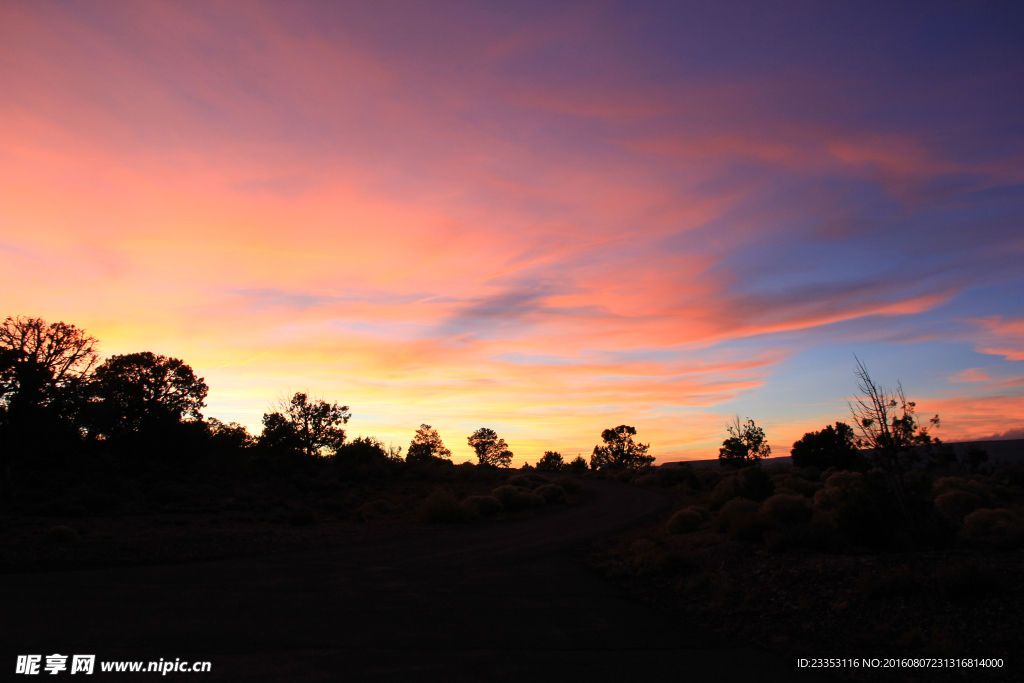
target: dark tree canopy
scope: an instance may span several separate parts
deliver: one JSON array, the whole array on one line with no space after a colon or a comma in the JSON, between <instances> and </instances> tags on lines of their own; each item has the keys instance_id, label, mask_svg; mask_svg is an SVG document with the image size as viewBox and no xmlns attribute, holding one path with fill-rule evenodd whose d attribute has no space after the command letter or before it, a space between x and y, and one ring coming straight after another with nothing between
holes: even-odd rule
<instances>
[{"instance_id":1,"label":"dark tree canopy","mask_svg":"<svg viewBox=\"0 0 1024 683\"><path fill-rule=\"evenodd\" d=\"M92 385L92 393L96 402L97 415L93 425L100 434L111 436L132 433L178 423L187 418L196 421L202 420L201 411L209 389L202 377L197 377L191 367L178 359L146 352L129 354L112 356L96 369Z\"/></svg>"},{"instance_id":2,"label":"dark tree canopy","mask_svg":"<svg viewBox=\"0 0 1024 683\"><path fill-rule=\"evenodd\" d=\"M480 428L468 437L468 443L474 450L481 465L508 468L514 455L503 439L498 437L495 431L488 428Z\"/></svg>"},{"instance_id":3,"label":"dark tree canopy","mask_svg":"<svg viewBox=\"0 0 1024 683\"><path fill-rule=\"evenodd\" d=\"M263 415L263 431L259 441L261 445L276 451L300 451L308 457L321 456L327 452L334 453L344 445L346 435L343 427L351 417L348 406L341 406L336 402L332 404L322 399L310 399L307 393L297 392L290 400L279 402L278 410Z\"/></svg>"},{"instance_id":4,"label":"dark tree canopy","mask_svg":"<svg viewBox=\"0 0 1024 683\"><path fill-rule=\"evenodd\" d=\"M719 453L719 459L722 464L742 467L753 464L762 459L770 456L771 450L767 442L763 429L755 425L754 421L748 418L745 423L741 423L737 415L732 424L727 425L727 430L730 436L724 440Z\"/></svg>"},{"instance_id":5,"label":"dark tree canopy","mask_svg":"<svg viewBox=\"0 0 1024 683\"><path fill-rule=\"evenodd\" d=\"M95 349L97 340L74 326L61 322L49 324L41 319L18 316L6 318L0 328L0 408L3 412L29 410L62 401L62 395L86 379L97 360Z\"/></svg>"},{"instance_id":6,"label":"dark tree canopy","mask_svg":"<svg viewBox=\"0 0 1024 683\"><path fill-rule=\"evenodd\" d=\"M560 471L567 468L567 464L564 462L563 457L559 452L553 451L545 451L543 457L537 462L536 469L539 471Z\"/></svg>"},{"instance_id":7,"label":"dark tree canopy","mask_svg":"<svg viewBox=\"0 0 1024 683\"><path fill-rule=\"evenodd\" d=\"M609 466L617 468L638 469L648 465L654 461L654 457L647 454L650 444L643 444L632 441L637 432L633 426L621 425L613 429L605 429L601 435L604 446L595 446L591 459L591 469L597 469L603 466Z\"/></svg>"},{"instance_id":8,"label":"dark tree canopy","mask_svg":"<svg viewBox=\"0 0 1024 683\"><path fill-rule=\"evenodd\" d=\"M586 459L579 455L567 464L566 468L575 472L584 472L589 468Z\"/></svg>"},{"instance_id":9,"label":"dark tree canopy","mask_svg":"<svg viewBox=\"0 0 1024 683\"><path fill-rule=\"evenodd\" d=\"M849 469L857 466L860 456L855 444L855 434L850 426L842 422L836 422L834 427L830 424L820 431L808 432L798 441L794 443L791 452L793 465L799 467L813 466L823 470L833 467L841 469Z\"/></svg>"},{"instance_id":10,"label":"dark tree canopy","mask_svg":"<svg viewBox=\"0 0 1024 683\"><path fill-rule=\"evenodd\" d=\"M451 452L444 444L437 430L426 424L422 424L416 432L407 451L407 462L427 462L439 459L451 460Z\"/></svg>"},{"instance_id":11,"label":"dark tree canopy","mask_svg":"<svg viewBox=\"0 0 1024 683\"><path fill-rule=\"evenodd\" d=\"M388 462L393 463L401 461L401 447L396 448L384 445L384 442L374 437L364 437L360 436L355 439L340 446L335 452L336 461L338 465L363 465Z\"/></svg>"}]
</instances>

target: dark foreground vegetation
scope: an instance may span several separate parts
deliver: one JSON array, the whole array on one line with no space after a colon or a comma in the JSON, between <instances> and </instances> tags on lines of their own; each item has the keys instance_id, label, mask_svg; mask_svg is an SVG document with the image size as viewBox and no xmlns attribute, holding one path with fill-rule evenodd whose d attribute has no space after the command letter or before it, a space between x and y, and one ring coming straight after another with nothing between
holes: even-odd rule
<instances>
[{"instance_id":1,"label":"dark foreground vegetation","mask_svg":"<svg viewBox=\"0 0 1024 683\"><path fill-rule=\"evenodd\" d=\"M667 518L604 544L592 560L642 598L681 612L735 638L798 657L940 657L1003 658L1003 670L873 672L846 668L835 675L852 680L1017 680L1023 673L1019 654L1024 651L1024 471L1020 465L979 468L980 453L972 458L903 472L902 501L889 475L861 458L854 469L752 465L744 468L694 469L684 466L617 475L620 479L671 493L675 509Z\"/></svg>"},{"instance_id":2,"label":"dark foreground vegetation","mask_svg":"<svg viewBox=\"0 0 1024 683\"><path fill-rule=\"evenodd\" d=\"M169 561L287 547L308 538L366 533L351 526L371 520L435 523L460 523L525 514L570 502L579 489L576 480L562 476L561 458L521 473L508 468L512 453L492 429L480 428L467 439L480 461L455 465L437 430L425 424L416 431L406 453L371 437L346 438L349 408L298 392L264 415L262 432L254 437L243 426L202 416L208 386L184 361L148 352L116 355L101 362L95 352L96 340L73 326L30 318L7 318L0 331L0 571L139 561Z\"/></svg>"},{"instance_id":3,"label":"dark foreground vegetation","mask_svg":"<svg viewBox=\"0 0 1024 683\"><path fill-rule=\"evenodd\" d=\"M455 464L436 429L421 424L405 452L371 437L348 438L349 407L297 393L264 415L261 434L202 415L208 387L183 361L143 351L99 360L93 339L72 325L9 317L0 330L0 572L173 561L271 552L409 532L412 523L463 524L526 515L574 502L584 478L612 480L664 491L674 499L672 516L604 544L593 560L639 595L712 626L740 642L752 642L795 657L1002 657L1006 668L996 671L900 671L907 680L980 679L1018 674L1024 622L1024 467L989 461L980 449L960 457L929 434L938 416L921 425L901 388L891 393L876 385L858 360L861 399L851 406L852 427L841 421L806 435L792 447L793 467L763 467L760 461L771 453L763 431L750 420L730 424L717 470L653 466L648 445L633 440L637 429L626 425L604 430L588 462L549 451L532 466L510 470L512 452L492 429L480 428L467 438L479 462ZM843 669L840 677L872 678L872 671Z\"/></svg>"}]
</instances>

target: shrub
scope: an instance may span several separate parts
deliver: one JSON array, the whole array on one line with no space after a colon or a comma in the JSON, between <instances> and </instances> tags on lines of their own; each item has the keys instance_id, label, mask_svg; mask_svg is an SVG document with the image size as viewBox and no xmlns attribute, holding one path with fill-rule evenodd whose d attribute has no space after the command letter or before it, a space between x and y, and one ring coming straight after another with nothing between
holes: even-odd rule
<instances>
[{"instance_id":1,"label":"shrub","mask_svg":"<svg viewBox=\"0 0 1024 683\"><path fill-rule=\"evenodd\" d=\"M809 520L813 513L813 509L807 498L799 495L793 495L777 494L767 499L762 506L762 512L779 522L785 524L794 524Z\"/></svg>"},{"instance_id":2,"label":"shrub","mask_svg":"<svg viewBox=\"0 0 1024 683\"><path fill-rule=\"evenodd\" d=\"M581 487L580 483L575 479L571 477L560 477L553 482L562 488L566 493L571 494L577 493L580 491Z\"/></svg>"},{"instance_id":3,"label":"shrub","mask_svg":"<svg viewBox=\"0 0 1024 683\"><path fill-rule=\"evenodd\" d=\"M709 501L712 509L718 509L727 503L740 495L740 490L736 475L730 475L717 482L711 493Z\"/></svg>"},{"instance_id":4,"label":"shrub","mask_svg":"<svg viewBox=\"0 0 1024 683\"><path fill-rule=\"evenodd\" d=\"M70 527L62 525L52 527L48 530L45 537L47 542L54 543L67 543L74 542L78 537L78 532L74 529Z\"/></svg>"},{"instance_id":5,"label":"shrub","mask_svg":"<svg viewBox=\"0 0 1024 683\"><path fill-rule=\"evenodd\" d=\"M781 489L786 489L792 492L809 497L811 497L823 486L820 484L802 477L791 474L780 474L772 477L771 481L775 488L775 493L779 493Z\"/></svg>"},{"instance_id":6,"label":"shrub","mask_svg":"<svg viewBox=\"0 0 1024 683\"><path fill-rule=\"evenodd\" d=\"M511 485L506 485L497 488L492 491L492 495L499 500L507 511L512 512L533 508L545 507L546 503L544 498L529 491L529 490Z\"/></svg>"},{"instance_id":7,"label":"shrub","mask_svg":"<svg viewBox=\"0 0 1024 683\"><path fill-rule=\"evenodd\" d=\"M882 472L873 472L865 474L854 472L838 472L829 476L824 487L816 493L814 499L816 508L829 514L832 523L838 532L850 542L869 547L883 547L891 545L897 537L896 531L903 525L903 518L900 512L895 494Z\"/></svg>"},{"instance_id":8,"label":"shrub","mask_svg":"<svg viewBox=\"0 0 1024 683\"><path fill-rule=\"evenodd\" d=\"M965 535L972 538L996 538L1012 540L1017 540L1024 537L1024 521L1017 515L1009 510L1000 508L1001 509L981 509L971 513L964 518Z\"/></svg>"},{"instance_id":9,"label":"shrub","mask_svg":"<svg viewBox=\"0 0 1024 683\"><path fill-rule=\"evenodd\" d=\"M716 531L723 532L727 531L730 527L733 521L738 517L757 512L759 508L758 504L753 501L742 498L734 498L726 503L722 508L713 524Z\"/></svg>"},{"instance_id":10,"label":"shrub","mask_svg":"<svg viewBox=\"0 0 1024 683\"><path fill-rule=\"evenodd\" d=\"M835 552L841 549L845 544L845 540L839 530L831 514L817 509L813 514L802 539L804 544L812 548L828 552Z\"/></svg>"},{"instance_id":11,"label":"shrub","mask_svg":"<svg viewBox=\"0 0 1024 683\"><path fill-rule=\"evenodd\" d=\"M504 508L501 502L493 496L481 496L476 495L467 497L460 505L465 510L482 517L486 517L495 515L501 512Z\"/></svg>"},{"instance_id":12,"label":"shrub","mask_svg":"<svg viewBox=\"0 0 1024 683\"><path fill-rule=\"evenodd\" d=\"M841 469L850 469L859 465L862 459L854 444L855 438L853 429L844 423L836 422L834 427L830 424L820 431L806 433L800 440L794 443L791 452L793 465L799 467L815 466L820 468L837 467Z\"/></svg>"},{"instance_id":13,"label":"shrub","mask_svg":"<svg viewBox=\"0 0 1024 683\"><path fill-rule=\"evenodd\" d=\"M746 513L741 513L734 516L728 529L728 534L731 539L752 542L763 542L766 532L777 530L778 526L777 522L763 513L755 511Z\"/></svg>"},{"instance_id":14,"label":"shrub","mask_svg":"<svg viewBox=\"0 0 1024 683\"><path fill-rule=\"evenodd\" d=\"M565 502L565 490L559 486L551 484L545 484L538 487L534 490L534 494L543 498L547 504L557 504Z\"/></svg>"},{"instance_id":15,"label":"shrub","mask_svg":"<svg viewBox=\"0 0 1024 683\"><path fill-rule=\"evenodd\" d=\"M993 479L979 475L968 477L944 477L935 480L930 489L938 504L938 498L946 494L954 492L963 492L977 497L978 501L977 507L987 507L992 508L999 507L999 502L995 492L998 486L997 482Z\"/></svg>"},{"instance_id":16,"label":"shrub","mask_svg":"<svg viewBox=\"0 0 1024 683\"><path fill-rule=\"evenodd\" d=\"M667 529L670 534L679 534L691 532L697 529L703 521L702 515L694 510L687 509L681 510L672 515L667 524Z\"/></svg>"},{"instance_id":17,"label":"shrub","mask_svg":"<svg viewBox=\"0 0 1024 683\"><path fill-rule=\"evenodd\" d=\"M524 474L520 474L509 477L507 481L508 485L525 488L533 488L537 483L532 482L530 478Z\"/></svg>"},{"instance_id":18,"label":"shrub","mask_svg":"<svg viewBox=\"0 0 1024 683\"><path fill-rule=\"evenodd\" d=\"M424 501L418 510L418 517L421 521L431 523L458 523L470 520L469 510L460 507L459 501L451 491L440 489L431 493Z\"/></svg>"},{"instance_id":19,"label":"shrub","mask_svg":"<svg viewBox=\"0 0 1024 683\"><path fill-rule=\"evenodd\" d=\"M764 500L772 494L774 487L768 474L759 466L752 466L741 469L737 475L737 482L741 496L759 502Z\"/></svg>"},{"instance_id":20,"label":"shrub","mask_svg":"<svg viewBox=\"0 0 1024 683\"><path fill-rule=\"evenodd\" d=\"M711 514L706 508L702 506L698 506L694 505L686 508L688 510L698 513L701 517L703 521L707 521L711 518Z\"/></svg>"},{"instance_id":21,"label":"shrub","mask_svg":"<svg viewBox=\"0 0 1024 683\"><path fill-rule=\"evenodd\" d=\"M960 490L952 490L938 496L935 500L935 505L942 510L959 520L961 520L967 515L976 510L982 502L980 497L972 493Z\"/></svg>"}]
</instances>

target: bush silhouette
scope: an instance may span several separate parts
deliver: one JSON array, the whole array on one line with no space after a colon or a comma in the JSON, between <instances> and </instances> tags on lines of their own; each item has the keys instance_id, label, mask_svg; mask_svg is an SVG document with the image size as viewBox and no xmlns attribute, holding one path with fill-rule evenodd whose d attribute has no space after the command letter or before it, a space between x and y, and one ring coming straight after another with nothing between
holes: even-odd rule
<instances>
[{"instance_id":1,"label":"bush silhouette","mask_svg":"<svg viewBox=\"0 0 1024 683\"><path fill-rule=\"evenodd\" d=\"M605 429L601 435L604 445L594 447L591 459L591 468L595 470L603 466L609 466L613 468L638 469L654 463L654 457L647 454L650 445L632 441L637 432L633 426L620 425L612 429Z\"/></svg>"},{"instance_id":2,"label":"bush silhouette","mask_svg":"<svg viewBox=\"0 0 1024 683\"><path fill-rule=\"evenodd\" d=\"M535 494L543 498L547 504L559 504L565 502L566 494L564 489L559 486L551 484L545 484L537 487L534 491Z\"/></svg>"},{"instance_id":3,"label":"bush silhouette","mask_svg":"<svg viewBox=\"0 0 1024 683\"><path fill-rule=\"evenodd\" d=\"M462 508L482 517L486 517L493 516L503 511L504 506L498 499L493 496L484 496L474 495L466 498L461 505Z\"/></svg>"},{"instance_id":4,"label":"bush silhouette","mask_svg":"<svg viewBox=\"0 0 1024 683\"><path fill-rule=\"evenodd\" d=\"M961 520L966 516L980 507L982 500L979 496L969 492L960 490L955 490L943 494L935 498L935 505L942 510L956 519Z\"/></svg>"},{"instance_id":5,"label":"bush silhouette","mask_svg":"<svg viewBox=\"0 0 1024 683\"><path fill-rule=\"evenodd\" d=\"M794 443L791 452L792 463L796 467L817 467L824 470L833 467L841 469L849 469L859 467L861 458L855 444L855 434L850 426L842 422L836 422L834 426L829 425L820 431L806 433L800 440Z\"/></svg>"},{"instance_id":6,"label":"bush silhouette","mask_svg":"<svg viewBox=\"0 0 1024 683\"><path fill-rule=\"evenodd\" d=\"M966 536L970 538L982 538L1004 540L1013 543L1019 543L1024 540L1024 518L1006 508L977 510L967 515L964 519L964 531Z\"/></svg>"},{"instance_id":7,"label":"bush silhouette","mask_svg":"<svg viewBox=\"0 0 1024 683\"><path fill-rule=\"evenodd\" d=\"M759 510L759 506L756 502L743 498L734 498L726 503L719 512L712 525L716 531L723 532L727 531L737 517L743 516L755 513Z\"/></svg>"},{"instance_id":8,"label":"bush silhouette","mask_svg":"<svg viewBox=\"0 0 1024 683\"><path fill-rule=\"evenodd\" d=\"M567 494L579 493L581 486L579 482L571 477L564 476L557 479L553 482L562 488Z\"/></svg>"},{"instance_id":9,"label":"bush silhouette","mask_svg":"<svg viewBox=\"0 0 1024 683\"><path fill-rule=\"evenodd\" d=\"M667 523L667 531L671 534L680 534L690 532L696 530L703 523L703 518L700 513L689 509L685 509L674 513Z\"/></svg>"},{"instance_id":10,"label":"bush silhouette","mask_svg":"<svg viewBox=\"0 0 1024 683\"><path fill-rule=\"evenodd\" d=\"M546 451L541 459L537 461L536 468L539 471L546 471L555 472L567 469L568 465L564 463L562 455L555 451Z\"/></svg>"},{"instance_id":11,"label":"bush silhouette","mask_svg":"<svg viewBox=\"0 0 1024 683\"><path fill-rule=\"evenodd\" d=\"M741 496L759 502L765 500L773 493L774 487L768 474L759 466L751 466L740 470L737 475L737 483L739 490Z\"/></svg>"},{"instance_id":12,"label":"bush silhouette","mask_svg":"<svg viewBox=\"0 0 1024 683\"><path fill-rule=\"evenodd\" d=\"M814 510L808 499L802 496L781 494L770 497L763 504L761 510L770 517L783 524L795 524L809 520L813 514Z\"/></svg>"},{"instance_id":13,"label":"bush silhouette","mask_svg":"<svg viewBox=\"0 0 1024 683\"><path fill-rule=\"evenodd\" d=\"M461 507L459 501L451 491L444 489L439 489L431 493L418 509L418 517L421 521L431 523L457 523L469 521L474 511Z\"/></svg>"},{"instance_id":14,"label":"bush silhouette","mask_svg":"<svg viewBox=\"0 0 1024 683\"><path fill-rule=\"evenodd\" d=\"M543 507L547 504L544 498L535 494L524 488L511 485L507 485L496 488L492 491L492 495L499 500L507 511L511 512L515 512L527 509Z\"/></svg>"},{"instance_id":15,"label":"bush silhouette","mask_svg":"<svg viewBox=\"0 0 1024 683\"><path fill-rule=\"evenodd\" d=\"M754 421L748 418L746 422L741 424L738 414L733 423L727 425L727 430L730 436L724 440L719 452L719 460L721 464L740 467L753 464L764 458L770 457L771 449L767 442L763 429L755 425Z\"/></svg>"},{"instance_id":16,"label":"bush silhouette","mask_svg":"<svg viewBox=\"0 0 1024 683\"><path fill-rule=\"evenodd\" d=\"M510 465L514 454L508 447L504 439L498 437L495 431L488 428L480 428L468 437L468 443L474 450L481 465L506 468Z\"/></svg>"}]
</instances>

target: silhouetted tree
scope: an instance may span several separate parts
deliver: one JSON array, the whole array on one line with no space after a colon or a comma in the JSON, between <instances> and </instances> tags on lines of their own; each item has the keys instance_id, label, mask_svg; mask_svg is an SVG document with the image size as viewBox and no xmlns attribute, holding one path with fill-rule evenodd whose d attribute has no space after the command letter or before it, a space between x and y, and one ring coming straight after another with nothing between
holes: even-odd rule
<instances>
[{"instance_id":1,"label":"silhouetted tree","mask_svg":"<svg viewBox=\"0 0 1024 683\"><path fill-rule=\"evenodd\" d=\"M850 410L860 435L856 443L862 448L871 449L871 456L875 464L888 473L897 493L901 510L907 520L907 490L903 475L906 470L923 460L932 457L932 446L942 444L928 433L930 428L921 426L915 414L916 404L907 400L899 381L895 392L890 392L873 381L865 365L855 355L856 365L854 373L857 378L860 397L849 403ZM930 421L931 427L939 427L940 419L936 414Z\"/></svg>"},{"instance_id":2,"label":"silhouetted tree","mask_svg":"<svg viewBox=\"0 0 1024 683\"><path fill-rule=\"evenodd\" d=\"M767 443L763 430L755 425L754 421L748 418L746 423L741 423L737 415L733 423L726 426L730 436L724 440L719 453L719 459L722 464L743 467L757 462L762 459L770 456L771 450Z\"/></svg>"},{"instance_id":3,"label":"silhouetted tree","mask_svg":"<svg viewBox=\"0 0 1024 683\"><path fill-rule=\"evenodd\" d=\"M245 426L233 421L225 423L216 418L208 418L206 422L212 445L214 450L224 452L241 451L254 445L255 440Z\"/></svg>"},{"instance_id":4,"label":"silhouetted tree","mask_svg":"<svg viewBox=\"0 0 1024 683\"><path fill-rule=\"evenodd\" d=\"M48 324L43 319L18 316L6 318L0 326L0 466L2 481L0 485L0 505L7 506L11 496L11 467L14 459L74 441L79 436L74 421L83 402L81 391L96 361L95 346L97 341L82 330L62 322Z\"/></svg>"},{"instance_id":5,"label":"silhouetted tree","mask_svg":"<svg viewBox=\"0 0 1024 683\"><path fill-rule=\"evenodd\" d=\"M97 340L74 326L62 322L47 324L42 318L6 317L0 328L0 412L28 410L59 401L61 393L79 384L88 377L97 359L95 348Z\"/></svg>"},{"instance_id":6,"label":"silhouetted tree","mask_svg":"<svg viewBox=\"0 0 1024 683\"><path fill-rule=\"evenodd\" d=\"M363 465L375 463L396 462L401 462L401 447L395 448L387 446L380 440L373 437L365 437L361 436L340 446L335 452L336 462L340 465Z\"/></svg>"},{"instance_id":7,"label":"silhouetted tree","mask_svg":"<svg viewBox=\"0 0 1024 683\"><path fill-rule=\"evenodd\" d=\"M567 469L576 472L584 472L588 469L588 465L586 460L579 455L567 464Z\"/></svg>"},{"instance_id":8,"label":"silhouetted tree","mask_svg":"<svg viewBox=\"0 0 1024 683\"><path fill-rule=\"evenodd\" d=\"M427 424L422 424L416 432L407 451L407 461L411 463L416 462L428 462L438 459L451 460L451 451L445 447L441 438L437 431Z\"/></svg>"},{"instance_id":9,"label":"silhouetted tree","mask_svg":"<svg viewBox=\"0 0 1024 683\"><path fill-rule=\"evenodd\" d=\"M505 441L497 436L496 432L488 428L480 428L468 437L468 443L474 450L481 465L508 468L513 456Z\"/></svg>"},{"instance_id":10,"label":"silhouetted tree","mask_svg":"<svg viewBox=\"0 0 1024 683\"><path fill-rule=\"evenodd\" d=\"M559 452L551 451L545 451L544 456L537 462L536 469L539 471L560 471L567 468L562 456Z\"/></svg>"},{"instance_id":11,"label":"silhouetted tree","mask_svg":"<svg viewBox=\"0 0 1024 683\"><path fill-rule=\"evenodd\" d=\"M334 453L345 443L345 431L343 427L351 417L348 406L341 406L336 402L332 404L322 399L310 400L306 393L297 392L289 401L279 401L278 410L263 416L263 432L260 438L260 444L276 451L293 450L300 451L308 457L321 456L326 451Z\"/></svg>"},{"instance_id":12,"label":"silhouetted tree","mask_svg":"<svg viewBox=\"0 0 1024 683\"><path fill-rule=\"evenodd\" d=\"M633 426L621 425L613 429L605 429L601 435L605 446L595 446L590 463L592 470L606 465L618 468L637 469L648 465L654 461L654 457L648 455L649 444L643 444L632 441L637 432Z\"/></svg>"},{"instance_id":13,"label":"silhouetted tree","mask_svg":"<svg viewBox=\"0 0 1024 683\"><path fill-rule=\"evenodd\" d=\"M830 424L820 431L808 432L798 441L794 443L791 452L793 465L799 467L815 466L822 470L834 467L845 470L856 467L861 459L855 444L855 434L850 426L842 422L836 422L834 427Z\"/></svg>"},{"instance_id":14,"label":"silhouetted tree","mask_svg":"<svg viewBox=\"0 0 1024 683\"><path fill-rule=\"evenodd\" d=\"M154 354L150 351L113 356L96 368L91 386L94 414L91 424L94 434L117 438L125 435L165 430L186 420L200 421L208 388L203 378L196 376L192 368L179 359Z\"/></svg>"}]
</instances>

